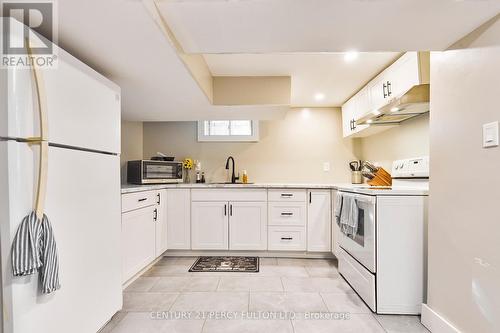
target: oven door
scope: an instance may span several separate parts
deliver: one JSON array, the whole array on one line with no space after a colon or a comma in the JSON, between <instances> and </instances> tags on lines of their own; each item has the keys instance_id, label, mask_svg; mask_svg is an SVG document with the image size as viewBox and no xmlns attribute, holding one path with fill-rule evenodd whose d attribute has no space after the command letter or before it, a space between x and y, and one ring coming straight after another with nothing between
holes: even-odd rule
<instances>
[{"instance_id":1,"label":"oven door","mask_svg":"<svg viewBox=\"0 0 500 333\"><path fill-rule=\"evenodd\" d=\"M142 183L175 183L181 181L183 177L182 170L182 163L178 162L156 161L148 161L144 160L146 161L142 161Z\"/></svg>"},{"instance_id":2,"label":"oven door","mask_svg":"<svg viewBox=\"0 0 500 333\"><path fill-rule=\"evenodd\" d=\"M347 235L341 232L340 241L340 246L349 254L367 269L373 273L376 273L376 251L375 247L376 209L376 197L368 195L364 195L347 192L339 192L344 196L349 196L354 197L357 203L359 212L358 215L358 227L356 235Z\"/></svg>"}]
</instances>

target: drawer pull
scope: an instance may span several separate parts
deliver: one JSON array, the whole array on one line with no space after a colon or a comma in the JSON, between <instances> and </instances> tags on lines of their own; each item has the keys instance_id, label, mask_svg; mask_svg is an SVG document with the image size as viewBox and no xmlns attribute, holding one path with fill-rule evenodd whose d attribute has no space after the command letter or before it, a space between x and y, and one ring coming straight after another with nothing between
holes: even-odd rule
<instances>
[{"instance_id":1,"label":"drawer pull","mask_svg":"<svg viewBox=\"0 0 500 333\"><path fill-rule=\"evenodd\" d=\"M283 193L282 192L281 197L293 197L293 194L289 193Z\"/></svg>"},{"instance_id":2,"label":"drawer pull","mask_svg":"<svg viewBox=\"0 0 500 333\"><path fill-rule=\"evenodd\" d=\"M293 213L291 212L283 212L282 211L281 216L293 216Z\"/></svg>"},{"instance_id":3,"label":"drawer pull","mask_svg":"<svg viewBox=\"0 0 500 333\"><path fill-rule=\"evenodd\" d=\"M147 200L147 198L142 198L137 200L139 201L137 202L142 202Z\"/></svg>"},{"instance_id":4,"label":"drawer pull","mask_svg":"<svg viewBox=\"0 0 500 333\"><path fill-rule=\"evenodd\" d=\"M281 237L281 240L293 240L293 238L291 237Z\"/></svg>"}]
</instances>

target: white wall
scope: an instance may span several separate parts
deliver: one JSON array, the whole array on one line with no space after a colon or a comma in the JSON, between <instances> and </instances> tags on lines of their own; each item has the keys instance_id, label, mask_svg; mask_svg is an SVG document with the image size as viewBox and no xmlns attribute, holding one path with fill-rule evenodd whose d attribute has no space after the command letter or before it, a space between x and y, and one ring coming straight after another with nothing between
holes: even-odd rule
<instances>
[{"instance_id":1,"label":"white wall","mask_svg":"<svg viewBox=\"0 0 500 333\"><path fill-rule=\"evenodd\" d=\"M226 181L225 161L230 154L235 158L237 169L248 171L250 182L325 183L350 181L349 160L356 159L354 155L353 140L342 139L341 113L338 108L312 108L307 111L292 108L282 120L260 122L260 141L256 143L217 143L197 141L197 126L195 122L174 122L144 123L144 155L147 159L158 151L173 155L178 159L189 157L200 160L208 181ZM323 162L331 162L331 172L323 172Z\"/></svg>"},{"instance_id":2,"label":"white wall","mask_svg":"<svg viewBox=\"0 0 500 333\"><path fill-rule=\"evenodd\" d=\"M126 183L126 162L130 160L135 160L143 158L143 122L136 122L122 121L121 126L121 154L120 158L121 170L121 179L122 183Z\"/></svg>"},{"instance_id":3,"label":"white wall","mask_svg":"<svg viewBox=\"0 0 500 333\"><path fill-rule=\"evenodd\" d=\"M389 130L364 138L360 140L358 155L364 160L371 161L381 166L390 172L392 166L392 162L395 160L425 156L429 156L429 114L426 114L402 123L402 124Z\"/></svg>"},{"instance_id":4,"label":"white wall","mask_svg":"<svg viewBox=\"0 0 500 333\"><path fill-rule=\"evenodd\" d=\"M467 49L446 51L442 53L433 53L431 59L431 119L430 123L431 147L431 180L429 210L428 306L461 331L474 333L500 332L500 147L482 149L482 124L500 120L500 20L488 30Z\"/></svg>"}]
</instances>

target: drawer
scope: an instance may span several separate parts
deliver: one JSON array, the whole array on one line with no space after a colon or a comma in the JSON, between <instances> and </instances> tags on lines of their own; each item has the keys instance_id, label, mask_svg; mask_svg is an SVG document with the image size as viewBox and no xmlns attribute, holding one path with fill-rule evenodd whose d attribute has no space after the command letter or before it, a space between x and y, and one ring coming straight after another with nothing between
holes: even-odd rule
<instances>
[{"instance_id":1,"label":"drawer","mask_svg":"<svg viewBox=\"0 0 500 333\"><path fill-rule=\"evenodd\" d=\"M284 226L282 225L299 226L306 226L306 203L289 202L291 203L273 202L269 202L268 217L268 224L271 225Z\"/></svg>"},{"instance_id":2,"label":"drawer","mask_svg":"<svg viewBox=\"0 0 500 333\"><path fill-rule=\"evenodd\" d=\"M268 250L272 251L276 250L291 251L306 251L306 227L294 227L286 226L282 227L278 226L268 226Z\"/></svg>"},{"instance_id":3,"label":"drawer","mask_svg":"<svg viewBox=\"0 0 500 333\"><path fill-rule=\"evenodd\" d=\"M347 253L344 249L340 248L338 254L338 265L339 271L360 296L374 313L376 311L375 290L375 275L373 274L361 265Z\"/></svg>"},{"instance_id":4,"label":"drawer","mask_svg":"<svg viewBox=\"0 0 500 333\"><path fill-rule=\"evenodd\" d=\"M127 194L122 194L122 212L132 211L133 210L157 204L159 200L159 191L142 191L144 192L139 192Z\"/></svg>"},{"instance_id":5,"label":"drawer","mask_svg":"<svg viewBox=\"0 0 500 333\"><path fill-rule=\"evenodd\" d=\"M204 202L211 201L251 201L256 202L263 201L267 201L267 189L217 189L211 188L213 189L193 189L191 192L191 197L192 201L200 201Z\"/></svg>"},{"instance_id":6,"label":"drawer","mask_svg":"<svg viewBox=\"0 0 500 333\"><path fill-rule=\"evenodd\" d=\"M305 189L301 190L302 189L270 189L268 195L269 201L280 202L306 202L307 195Z\"/></svg>"}]
</instances>

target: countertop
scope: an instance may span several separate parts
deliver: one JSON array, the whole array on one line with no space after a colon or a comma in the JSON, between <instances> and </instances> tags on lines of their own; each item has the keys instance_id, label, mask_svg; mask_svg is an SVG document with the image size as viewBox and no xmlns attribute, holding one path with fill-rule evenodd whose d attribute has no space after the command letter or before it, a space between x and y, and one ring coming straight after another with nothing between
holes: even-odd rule
<instances>
[{"instance_id":1,"label":"countertop","mask_svg":"<svg viewBox=\"0 0 500 333\"><path fill-rule=\"evenodd\" d=\"M165 184L145 185L123 184L121 190L122 194L161 189L176 188L201 189L208 188L212 188L216 189L221 188L232 188L239 189L244 188L271 189L275 188L298 189L334 189L361 194L374 195L428 195L428 189L424 188L404 187L381 188L371 187L365 184L360 184L358 185L342 183L334 184L305 184L283 183L265 183L243 184L218 184L210 183L200 184L195 183L189 184L182 183L178 184Z\"/></svg>"}]
</instances>

